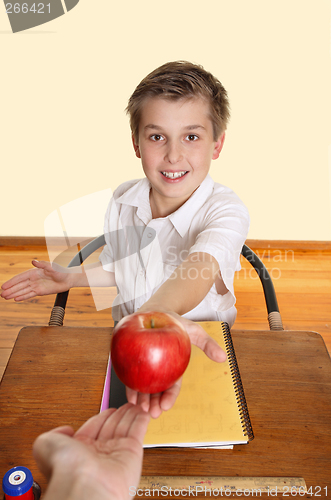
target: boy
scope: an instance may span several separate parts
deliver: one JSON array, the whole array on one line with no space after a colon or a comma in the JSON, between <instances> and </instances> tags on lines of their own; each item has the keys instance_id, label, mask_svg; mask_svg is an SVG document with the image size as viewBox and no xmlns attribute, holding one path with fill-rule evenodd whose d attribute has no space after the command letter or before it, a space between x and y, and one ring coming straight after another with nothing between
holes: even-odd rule
<instances>
[{"instance_id":1,"label":"boy","mask_svg":"<svg viewBox=\"0 0 331 500\"><path fill-rule=\"evenodd\" d=\"M183 322L192 342L204 350L207 356L216 361L225 361L225 353L194 321L221 320L233 324L236 315L233 281L235 271L240 269L239 256L248 232L249 220L247 209L231 190L214 182L208 174L211 160L218 158L224 143L226 126L229 118L229 106L226 92L219 81L201 67L187 62L178 61L163 65L144 78L130 98L127 110L130 116L133 144L136 155L141 160L146 179L125 182L115 191L105 217L105 235L107 244L100 257L101 265L92 272L87 269L89 279L83 274L57 272L47 263L33 261L36 269L18 276L3 285L2 298L24 300L35 296L67 290L73 286L117 286L120 293L113 308L113 316L116 321L129 314L151 310L163 311L174 315ZM128 402L140 404L155 417L172 406L179 392L180 382L162 394L151 395L139 394L127 389ZM140 258L128 259L120 252L123 247L123 228L133 228L133 240L139 243ZM146 246L149 237L153 243Z\"/></svg>"}]
</instances>

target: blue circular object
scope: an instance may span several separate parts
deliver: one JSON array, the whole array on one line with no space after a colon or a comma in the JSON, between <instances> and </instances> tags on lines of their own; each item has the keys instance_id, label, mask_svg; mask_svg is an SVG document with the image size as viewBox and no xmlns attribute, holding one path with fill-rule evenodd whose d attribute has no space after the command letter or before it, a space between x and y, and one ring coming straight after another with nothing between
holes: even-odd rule
<instances>
[{"instance_id":1,"label":"blue circular object","mask_svg":"<svg viewBox=\"0 0 331 500\"><path fill-rule=\"evenodd\" d=\"M32 488L33 484L33 477L31 472L28 468L19 466L11 469L6 473L3 479L2 484L3 490L5 494L14 497L18 497L26 493Z\"/></svg>"}]
</instances>

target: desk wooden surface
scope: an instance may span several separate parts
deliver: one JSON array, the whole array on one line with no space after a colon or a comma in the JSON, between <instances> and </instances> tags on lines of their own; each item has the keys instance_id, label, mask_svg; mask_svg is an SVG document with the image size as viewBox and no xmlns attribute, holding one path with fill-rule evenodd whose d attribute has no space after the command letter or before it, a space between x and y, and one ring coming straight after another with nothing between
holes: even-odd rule
<instances>
[{"instance_id":1,"label":"desk wooden surface","mask_svg":"<svg viewBox=\"0 0 331 500\"><path fill-rule=\"evenodd\" d=\"M308 488L312 486L315 493L321 488L320 495L325 498L325 486L331 497L331 362L322 338L317 333L309 332L232 331L232 335L255 437L248 445L236 445L233 450L151 449L144 452L143 475L248 476L304 477ZM35 465L31 451L32 444L37 435L58 425L70 424L76 429L88 418L99 411L110 343L111 328L26 327L20 332L0 387L0 477L13 466L24 465L31 469L35 480L45 489L45 480Z\"/></svg>"}]
</instances>

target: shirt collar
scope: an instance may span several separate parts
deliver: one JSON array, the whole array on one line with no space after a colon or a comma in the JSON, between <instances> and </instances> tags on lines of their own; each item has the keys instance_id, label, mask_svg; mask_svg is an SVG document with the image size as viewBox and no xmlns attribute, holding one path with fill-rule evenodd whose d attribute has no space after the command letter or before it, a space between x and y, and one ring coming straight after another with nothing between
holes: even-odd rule
<instances>
[{"instance_id":1,"label":"shirt collar","mask_svg":"<svg viewBox=\"0 0 331 500\"><path fill-rule=\"evenodd\" d=\"M117 203L120 203L136 207L138 208L137 212L137 216L147 225L150 221L152 217L151 209L149 200L150 184L147 178L139 180L121 196L117 199Z\"/></svg>"},{"instance_id":2,"label":"shirt collar","mask_svg":"<svg viewBox=\"0 0 331 500\"><path fill-rule=\"evenodd\" d=\"M214 187L214 182L209 173L200 185L183 205L173 213L169 215L169 218L179 234L182 238L186 234L190 226L193 219L196 214L211 195Z\"/></svg>"},{"instance_id":3,"label":"shirt collar","mask_svg":"<svg viewBox=\"0 0 331 500\"><path fill-rule=\"evenodd\" d=\"M189 228L193 218L198 211L211 195L214 187L214 182L209 173L200 185L186 202L178 209L167 217L171 222L182 238L185 235ZM137 207L137 215L146 225L152 220L151 207L150 209L149 194L151 185L147 178L143 178L137 182L121 196L117 200L117 202Z\"/></svg>"}]
</instances>

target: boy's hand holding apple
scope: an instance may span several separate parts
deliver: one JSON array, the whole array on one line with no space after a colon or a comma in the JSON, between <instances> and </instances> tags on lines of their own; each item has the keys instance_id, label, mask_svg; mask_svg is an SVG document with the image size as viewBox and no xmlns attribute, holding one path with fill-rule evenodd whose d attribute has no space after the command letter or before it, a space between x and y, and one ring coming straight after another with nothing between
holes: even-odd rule
<instances>
[{"instance_id":1,"label":"boy's hand holding apple","mask_svg":"<svg viewBox=\"0 0 331 500\"><path fill-rule=\"evenodd\" d=\"M163 410L169 410L174 404L179 393L181 384L181 378L189 362L191 348L190 343L202 349L209 358L217 362L225 361L226 355L216 342L207 334L201 326L173 312L165 311L151 311L143 306L139 311L122 319L114 330L112 345L112 362L117 375L127 387L127 398L130 403L139 404L155 418L159 417ZM141 353L145 350L145 354Z\"/></svg>"}]
</instances>

